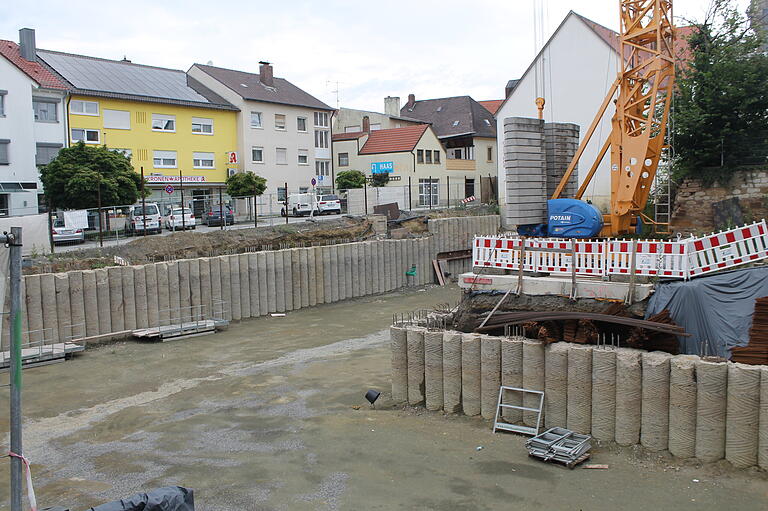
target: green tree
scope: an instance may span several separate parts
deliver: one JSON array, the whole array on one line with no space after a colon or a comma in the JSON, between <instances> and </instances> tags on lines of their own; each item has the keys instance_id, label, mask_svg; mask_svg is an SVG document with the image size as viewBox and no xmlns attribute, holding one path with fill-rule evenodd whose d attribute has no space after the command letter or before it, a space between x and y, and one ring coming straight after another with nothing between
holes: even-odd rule
<instances>
[{"instance_id":1,"label":"green tree","mask_svg":"<svg viewBox=\"0 0 768 511\"><path fill-rule=\"evenodd\" d=\"M708 185L716 181L728 181L733 172L757 165L765 165L768 157L768 56L760 51L761 37L750 26L749 19L736 8L734 0L713 0L703 21L691 23L694 28L688 38L690 56L678 63L677 83L672 126L673 145L675 150L674 173L677 178L696 177Z\"/></svg>"},{"instance_id":2,"label":"green tree","mask_svg":"<svg viewBox=\"0 0 768 511\"><path fill-rule=\"evenodd\" d=\"M377 187L381 187L385 186L389 181L389 173L374 173L372 176L372 186Z\"/></svg>"},{"instance_id":3,"label":"green tree","mask_svg":"<svg viewBox=\"0 0 768 511\"><path fill-rule=\"evenodd\" d=\"M262 195L266 189L267 183L266 179L251 172L243 172L234 174L228 177L226 181L227 187L227 193L232 197L238 197L258 195Z\"/></svg>"},{"instance_id":4,"label":"green tree","mask_svg":"<svg viewBox=\"0 0 768 511\"><path fill-rule=\"evenodd\" d=\"M40 169L41 181L50 204L56 207L79 209L98 207L98 192L100 188L102 207L133 204L140 197L141 177L133 168L129 158L121 153L109 149L104 146L92 146L79 142L74 146L62 149L50 163Z\"/></svg>"},{"instance_id":5,"label":"green tree","mask_svg":"<svg viewBox=\"0 0 768 511\"><path fill-rule=\"evenodd\" d=\"M356 188L362 188L366 181L366 176L361 172L356 170L340 171L336 177L336 184L338 189L345 190Z\"/></svg>"}]
</instances>

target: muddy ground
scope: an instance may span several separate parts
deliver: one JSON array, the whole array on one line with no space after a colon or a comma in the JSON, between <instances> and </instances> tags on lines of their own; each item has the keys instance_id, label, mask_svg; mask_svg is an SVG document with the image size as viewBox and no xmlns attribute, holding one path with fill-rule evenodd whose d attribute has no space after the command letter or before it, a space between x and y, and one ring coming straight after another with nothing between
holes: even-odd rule
<instances>
[{"instance_id":1,"label":"muddy ground","mask_svg":"<svg viewBox=\"0 0 768 511\"><path fill-rule=\"evenodd\" d=\"M758 510L768 508L768 481L762 472L730 470L727 464L707 465L685 464L663 456L609 446L595 447L592 462L610 465L607 470L568 469L527 458L523 436L491 433L490 424L482 419L428 412L421 408L395 407L390 403L388 328L393 314L458 300L459 290L452 286L400 292L301 310L282 318L259 318L232 325L227 332L160 344L121 343L90 349L73 361L24 371L25 454L30 458L40 507L60 504L78 510L150 488L177 484L194 488L197 510L327 510L402 509L478 510L515 509L572 510ZM7 509L8 462L0 459L0 509ZM373 409L362 397L369 387L385 391ZM0 414L0 434L7 439L7 414ZM0 410L8 410L7 393L0 391Z\"/></svg>"}]
</instances>

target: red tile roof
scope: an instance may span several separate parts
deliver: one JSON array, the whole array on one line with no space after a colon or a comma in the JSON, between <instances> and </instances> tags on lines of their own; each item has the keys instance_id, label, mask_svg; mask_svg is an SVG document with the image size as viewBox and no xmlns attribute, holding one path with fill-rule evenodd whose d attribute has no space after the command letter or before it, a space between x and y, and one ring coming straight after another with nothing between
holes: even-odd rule
<instances>
[{"instance_id":1,"label":"red tile roof","mask_svg":"<svg viewBox=\"0 0 768 511\"><path fill-rule=\"evenodd\" d=\"M341 141L354 140L362 137L365 133L361 131L355 132L349 132L333 134L331 139L334 141Z\"/></svg>"},{"instance_id":2,"label":"red tile roof","mask_svg":"<svg viewBox=\"0 0 768 511\"><path fill-rule=\"evenodd\" d=\"M14 42L6 40L0 40L0 54L13 64L41 87L52 89L60 89L64 90L68 89L67 85L44 67L38 62L30 62L21 57L19 46Z\"/></svg>"},{"instance_id":3,"label":"red tile roof","mask_svg":"<svg viewBox=\"0 0 768 511\"><path fill-rule=\"evenodd\" d=\"M503 98L499 100L494 100L478 101L478 103L488 110L491 114L495 115L499 108L500 108L504 101Z\"/></svg>"},{"instance_id":4,"label":"red tile roof","mask_svg":"<svg viewBox=\"0 0 768 511\"><path fill-rule=\"evenodd\" d=\"M424 133L430 126L426 124L391 129L387 129L371 131L370 136L359 152L359 154L368 154L412 151L422 137Z\"/></svg>"}]
</instances>

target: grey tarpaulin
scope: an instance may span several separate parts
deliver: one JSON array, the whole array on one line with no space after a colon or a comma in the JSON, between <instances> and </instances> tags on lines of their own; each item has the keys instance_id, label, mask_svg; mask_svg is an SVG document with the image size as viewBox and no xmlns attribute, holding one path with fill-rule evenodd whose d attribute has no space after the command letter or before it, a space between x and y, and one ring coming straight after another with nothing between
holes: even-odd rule
<instances>
[{"instance_id":1,"label":"grey tarpaulin","mask_svg":"<svg viewBox=\"0 0 768 511\"><path fill-rule=\"evenodd\" d=\"M703 355L700 351L703 344L708 341L709 345L707 354L730 358L729 348L748 345L753 312L756 298L768 296L768 268L759 267L725 272L686 281L666 282L658 284L646 311L646 318L668 308L675 323L683 327L692 337L679 337L681 353Z\"/></svg>"},{"instance_id":2,"label":"grey tarpaulin","mask_svg":"<svg viewBox=\"0 0 768 511\"><path fill-rule=\"evenodd\" d=\"M193 490L177 486L170 486L152 490L146 493L139 493L127 498L93 507L88 511L194 511L194 503Z\"/></svg>"}]
</instances>

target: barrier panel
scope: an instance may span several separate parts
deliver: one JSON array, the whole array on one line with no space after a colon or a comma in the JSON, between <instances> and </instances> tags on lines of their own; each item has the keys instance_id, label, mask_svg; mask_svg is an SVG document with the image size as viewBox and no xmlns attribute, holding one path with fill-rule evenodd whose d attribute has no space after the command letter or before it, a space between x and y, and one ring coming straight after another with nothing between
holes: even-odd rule
<instances>
[{"instance_id":1,"label":"barrier panel","mask_svg":"<svg viewBox=\"0 0 768 511\"><path fill-rule=\"evenodd\" d=\"M523 271L559 274L570 274L575 271L577 275L590 276L629 275L634 271L635 275L685 279L768 258L768 228L765 220L741 227L702 237L679 240L588 240L491 236L475 237L473 244L473 267L489 267L520 271L521 249L524 245Z\"/></svg>"}]
</instances>

